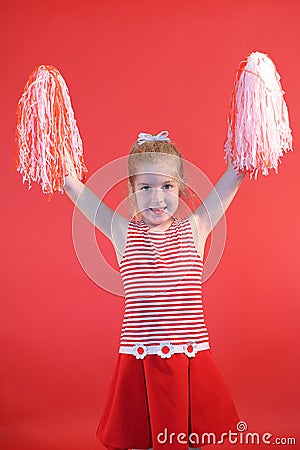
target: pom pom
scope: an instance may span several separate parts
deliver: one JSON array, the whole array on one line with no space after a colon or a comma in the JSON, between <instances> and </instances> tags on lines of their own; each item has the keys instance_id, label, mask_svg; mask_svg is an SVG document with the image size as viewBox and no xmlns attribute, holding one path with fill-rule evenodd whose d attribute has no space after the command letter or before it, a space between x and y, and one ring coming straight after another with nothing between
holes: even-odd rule
<instances>
[{"instance_id":1,"label":"pom pom","mask_svg":"<svg viewBox=\"0 0 300 450\"><path fill-rule=\"evenodd\" d=\"M67 155L71 160L77 176L84 184L86 179L87 168L84 164L82 142L74 115L67 86L59 71L55 67L42 65L36 68L31 74L20 99L18 103L17 112L16 139L15 148L15 168L23 177L23 183L28 180L28 189L32 188L31 181L35 181L41 185L43 193L49 194L49 201L55 191L64 192L65 176L69 174L67 163Z\"/></svg>"},{"instance_id":2,"label":"pom pom","mask_svg":"<svg viewBox=\"0 0 300 450\"><path fill-rule=\"evenodd\" d=\"M235 168L240 172L249 171L251 180L253 175L256 180L259 170L264 175L268 175L271 168L278 174L278 162L283 152L292 151L292 137L289 125L288 109L283 97L284 92L280 83L280 77L272 60L265 54L258 52L253 52L241 63L237 72L231 100L229 113L227 141L225 143L225 159L230 158Z\"/></svg>"}]
</instances>

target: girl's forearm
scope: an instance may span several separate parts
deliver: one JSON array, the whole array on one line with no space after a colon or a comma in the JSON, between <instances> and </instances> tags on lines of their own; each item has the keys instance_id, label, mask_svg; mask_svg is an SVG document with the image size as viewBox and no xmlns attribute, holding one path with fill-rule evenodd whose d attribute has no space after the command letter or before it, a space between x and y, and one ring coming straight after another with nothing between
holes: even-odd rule
<instances>
[{"instance_id":1,"label":"girl's forearm","mask_svg":"<svg viewBox=\"0 0 300 450\"><path fill-rule=\"evenodd\" d=\"M114 217L117 218L121 216L108 206L89 188L77 178L70 175L66 177L66 181L64 187L65 192L75 205L89 221L108 237L111 238L112 232L112 222ZM127 224L127 219L124 218L124 222Z\"/></svg>"},{"instance_id":2,"label":"girl's forearm","mask_svg":"<svg viewBox=\"0 0 300 450\"><path fill-rule=\"evenodd\" d=\"M196 209L196 216L199 216L202 227L206 231L207 236L219 221L230 205L236 194L246 173L239 174L233 167L231 161L228 165L227 169L204 200L202 204Z\"/></svg>"},{"instance_id":3,"label":"girl's forearm","mask_svg":"<svg viewBox=\"0 0 300 450\"><path fill-rule=\"evenodd\" d=\"M89 221L95 225L95 221L97 213L101 204L100 200L94 192L90 189L76 177L68 175L64 186L64 191L79 210L86 216Z\"/></svg>"},{"instance_id":4,"label":"girl's forearm","mask_svg":"<svg viewBox=\"0 0 300 450\"><path fill-rule=\"evenodd\" d=\"M212 200L215 205L219 204L218 203L217 198L213 199L217 194L221 201L225 212L231 203L237 192L246 174L247 173L239 173L237 169L234 169L232 162L228 158L228 165L227 169L217 183L216 182L215 189L211 193Z\"/></svg>"}]
</instances>

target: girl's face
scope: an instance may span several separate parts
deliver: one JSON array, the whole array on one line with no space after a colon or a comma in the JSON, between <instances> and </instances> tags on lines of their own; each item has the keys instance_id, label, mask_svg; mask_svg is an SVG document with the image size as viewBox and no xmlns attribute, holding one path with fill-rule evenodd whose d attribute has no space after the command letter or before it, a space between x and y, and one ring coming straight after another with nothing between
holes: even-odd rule
<instances>
[{"instance_id":1,"label":"girl's face","mask_svg":"<svg viewBox=\"0 0 300 450\"><path fill-rule=\"evenodd\" d=\"M174 178L176 174L176 168L166 162L154 163L156 162L146 162L139 165L138 173L135 177L134 186L134 193L138 210L142 215L144 222L150 227L156 226L169 223L173 221L172 217L178 208L179 202L179 182Z\"/></svg>"}]
</instances>

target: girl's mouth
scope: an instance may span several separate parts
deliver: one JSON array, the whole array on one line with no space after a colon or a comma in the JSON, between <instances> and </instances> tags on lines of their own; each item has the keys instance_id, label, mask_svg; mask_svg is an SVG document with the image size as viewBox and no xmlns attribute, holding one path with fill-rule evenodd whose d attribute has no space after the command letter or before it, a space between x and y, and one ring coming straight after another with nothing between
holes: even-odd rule
<instances>
[{"instance_id":1,"label":"girl's mouth","mask_svg":"<svg viewBox=\"0 0 300 450\"><path fill-rule=\"evenodd\" d=\"M165 208L149 208L152 212L158 215L162 214L167 207L163 207Z\"/></svg>"}]
</instances>

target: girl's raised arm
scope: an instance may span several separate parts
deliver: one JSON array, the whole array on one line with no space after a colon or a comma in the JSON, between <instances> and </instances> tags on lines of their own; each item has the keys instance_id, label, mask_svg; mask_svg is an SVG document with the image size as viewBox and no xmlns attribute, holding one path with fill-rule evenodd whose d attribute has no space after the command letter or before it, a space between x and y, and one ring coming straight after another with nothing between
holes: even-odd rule
<instances>
[{"instance_id":1,"label":"girl's raised arm","mask_svg":"<svg viewBox=\"0 0 300 450\"><path fill-rule=\"evenodd\" d=\"M103 202L83 183L78 179L70 156L67 153L67 165L69 174L65 178L64 191L76 206L93 225L107 236L113 243L117 245L120 250L123 250L124 245L127 233L128 223L128 219L115 211L109 207ZM113 234L112 231L112 222L113 224ZM116 238L119 242L115 242Z\"/></svg>"},{"instance_id":2,"label":"girl's raised arm","mask_svg":"<svg viewBox=\"0 0 300 450\"><path fill-rule=\"evenodd\" d=\"M198 225L198 227L205 235L207 237L226 211L231 203L237 192L246 173L239 173L235 171L229 157L228 159L228 166L226 171L213 188L203 202L191 215Z\"/></svg>"}]
</instances>

